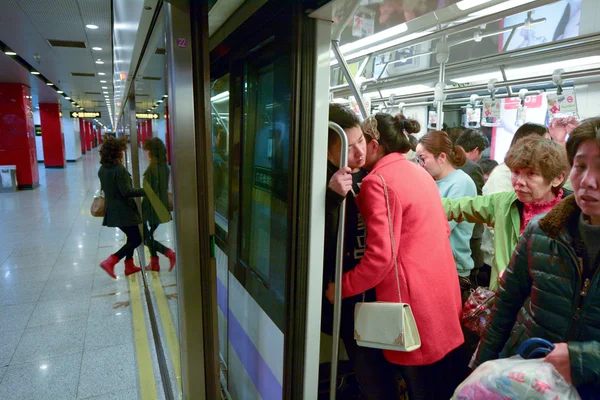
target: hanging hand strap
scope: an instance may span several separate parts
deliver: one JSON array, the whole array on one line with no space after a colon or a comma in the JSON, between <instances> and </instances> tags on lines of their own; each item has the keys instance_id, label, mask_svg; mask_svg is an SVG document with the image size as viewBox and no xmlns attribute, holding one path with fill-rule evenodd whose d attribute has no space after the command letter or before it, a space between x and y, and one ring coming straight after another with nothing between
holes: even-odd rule
<instances>
[{"instance_id":1,"label":"hanging hand strap","mask_svg":"<svg viewBox=\"0 0 600 400\"><path fill-rule=\"evenodd\" d=\"M395 272L397 284L397 288L399 299L399 303L402 303L400 289L399 274L397 260L397 253L396 253L394 236L393 225L389 200L387 185L385 180L381 174L377 173L376 175L381 179L383 185L384 193L386 204L388 219L390 234L391 246Z\"/></svg>"}]
</instances>

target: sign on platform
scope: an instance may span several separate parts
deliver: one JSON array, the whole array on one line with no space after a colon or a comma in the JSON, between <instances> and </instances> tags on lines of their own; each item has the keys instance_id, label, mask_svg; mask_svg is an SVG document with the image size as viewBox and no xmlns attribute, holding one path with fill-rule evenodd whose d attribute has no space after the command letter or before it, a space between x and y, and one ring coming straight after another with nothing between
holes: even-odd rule
<instances>
[{"instance_id":1,"label":"sign on platform","mask_svg":"<svg viewBox=\"0 0 600 400\"><path fill-rule=\"evenodd\" d=\"M159 119L159 114L155 113L136 113L136 118L139 119Z\"/></svg>"},{"instance_id":2,"label":"sign on platform","mask_svg":"<svg viewBox=\"0 0 600 400\"><path fill-rule=\"evenodd\" d=\"M69 115L73 118L101 118L101 112L78 111L71 111Z\"/></svg>"}]
</instances>

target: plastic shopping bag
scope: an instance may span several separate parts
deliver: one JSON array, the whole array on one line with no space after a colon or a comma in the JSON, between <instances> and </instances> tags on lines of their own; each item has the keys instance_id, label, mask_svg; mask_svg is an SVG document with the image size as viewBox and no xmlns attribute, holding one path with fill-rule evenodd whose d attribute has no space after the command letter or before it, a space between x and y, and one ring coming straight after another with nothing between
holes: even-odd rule
<instances>
[{"instance_id":1,"label":"plastic shopping bag","mask_svg":"<svg viewBox=\"0 0 600 400\"><path fill-rule=\"evenodd\" d=\"M515 356L510 358L488 361L479 366L456 390L452 400L503 400L510 399L519 400L523 399L532 400L580 400L577 390L564 379L552 365L540 359L525 360L520 356Z\"/></svg>"}]
</instances>

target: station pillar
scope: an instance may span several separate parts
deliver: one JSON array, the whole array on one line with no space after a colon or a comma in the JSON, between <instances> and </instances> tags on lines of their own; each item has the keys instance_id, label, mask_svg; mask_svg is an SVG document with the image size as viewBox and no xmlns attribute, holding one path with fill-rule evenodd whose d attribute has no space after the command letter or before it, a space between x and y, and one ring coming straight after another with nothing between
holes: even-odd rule
<instances>
[{"instance_id":1,"label":"station pillar","mask_svg":"<svg viewBox=\"0 0 600 400\"><path fill-rule=\"evenodd\" d=\"M0 83L0 165L15 165L19 189L32 189L39 186L39 176L36 150L35 131L30 87L16 83Z\"/></svg>"},{"instance_id":2,"label":"station pillar","mask_svg":"<svg viewBox=\"0 0 600 400\"><path fill-rule=\"evenodd\" d=\"M44 163L46 168L64 168L66 165L66 156L64 135L61 118L61 108L59 103L40 103L40 117L42 132L42 141L44 153Z\"/></svg>"}]
</instances>

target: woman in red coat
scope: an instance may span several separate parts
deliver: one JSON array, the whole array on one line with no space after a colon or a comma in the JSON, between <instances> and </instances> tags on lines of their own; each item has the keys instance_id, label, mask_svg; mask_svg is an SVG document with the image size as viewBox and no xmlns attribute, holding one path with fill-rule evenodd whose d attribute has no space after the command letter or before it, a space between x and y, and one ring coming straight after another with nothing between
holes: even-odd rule
<instances>
[{"instance_id":1,"label":"woman in red coat","mask_svg":"<svg viewBox=\"0 0 600 400\"><path fill-rule=\"evenodd\" d=\"M448 399L465 376L466 359L463 363L457 350L464 340L459 319L461 308L461 297L454 259L449 240L450 230L435 182L426 171L406 159L404 155L411 148L407 133L419 132L419 123L399 115L395 117L388 114L380 113L365 120L363 127L368 142L366 167L373 170L363 181L357 203L367 225L366 251L359 265L343 275L342 298L351 297L375 287L377 301L399 302L391 244L387 209L383 186L379 174L384 177L388 189L399 272L402 302L410 304L419 330L422 346L413 352L383 350L379 361L372 366L380 370L375 374L377 382L369 382L370 399L398 399L396 377L398 367L407 384L410 399ZM333 300L334 287L332 283L326 293L329 300Z\"/></svg>"}]
</instances>

